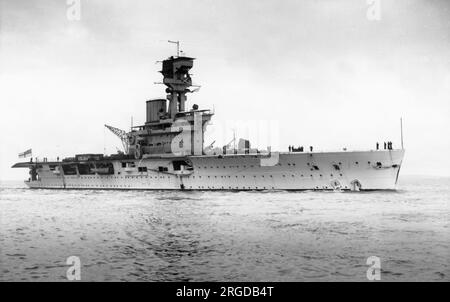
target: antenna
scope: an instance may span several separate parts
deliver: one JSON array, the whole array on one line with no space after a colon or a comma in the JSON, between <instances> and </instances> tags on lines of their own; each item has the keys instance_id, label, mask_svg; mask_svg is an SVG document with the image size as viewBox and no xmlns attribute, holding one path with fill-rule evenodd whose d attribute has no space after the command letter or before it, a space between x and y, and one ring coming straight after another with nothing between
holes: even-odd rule
<instances>
[{"instance_id":1,"label":"antenna","mask_svg":"<svg viewBox=\"0 0 450 302\"><path fill-rule=\"evenodd\" d=\"M237 129L233 128L233 149L236 150L236 130Z\"/></svg>"},{"instance_id":2,"label":"antenna","mask_svg":"<svg viewBox=\"0 0 450 302\"><path fill-rule=\"evenodd\" d=\"M177 45L177 57L179 57L180 53L180 42L178 41L174 41L168 40L169 43L172 43Z\"/></svg>"},{"instance_id":3,"label":"antenna","mask_svg":"<svg viewBox=\"0 0 450 302\"><path fill-rule=\"evenodd\" d=\"M403 127L402 118L400 118L401 138L401 144L402 150L404 149L403 138Z\"/></svg>"},{"instance_id":4,"label":"antenna","mask_svg":"<svg viewBox=\"0 0 450 302\"><path fill-rule=\"evenodd\" d=\"M103 130L104 134L103 143L103 154L106 155L106 132L104 127Z\"/></svg>"}]
</instances>

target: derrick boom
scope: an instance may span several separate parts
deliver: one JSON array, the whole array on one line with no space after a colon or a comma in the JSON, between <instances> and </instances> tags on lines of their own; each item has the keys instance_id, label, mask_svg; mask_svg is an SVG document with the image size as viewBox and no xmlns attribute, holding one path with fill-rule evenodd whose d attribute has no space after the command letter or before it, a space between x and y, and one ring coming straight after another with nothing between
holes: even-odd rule
<instances>
[{"instance_id":1,"label":"derrick boom","mask_svg":"<svg viewBox=\"0 0 450 302\"><path fill-rule=\"evenodd\" d=\"M121 140L125 154L128 154L129 150L128 136L126 132L124 130L111 126L105 124L106 129L107 128Z\"/></svg>"}]
</instances>

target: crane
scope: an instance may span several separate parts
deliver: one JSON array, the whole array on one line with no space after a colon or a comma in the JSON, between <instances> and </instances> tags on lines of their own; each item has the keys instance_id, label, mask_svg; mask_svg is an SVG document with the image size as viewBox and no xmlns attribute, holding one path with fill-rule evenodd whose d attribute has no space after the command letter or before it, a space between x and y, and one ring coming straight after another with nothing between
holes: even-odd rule
<instances>
[{"instance_id":1,"label":"crane","mask_svg":"<svg viewBox=\"0 0 450 302\"><path fill-rule=\"evenodd\" d=\"M105 124L104 126L107 128L114 134L122 141L123 149L124 147L125 154L128 154L129 150L128 136L126 132L126 131L120 129L115 127L111 126Z\"/></svg>"}]
</instances>

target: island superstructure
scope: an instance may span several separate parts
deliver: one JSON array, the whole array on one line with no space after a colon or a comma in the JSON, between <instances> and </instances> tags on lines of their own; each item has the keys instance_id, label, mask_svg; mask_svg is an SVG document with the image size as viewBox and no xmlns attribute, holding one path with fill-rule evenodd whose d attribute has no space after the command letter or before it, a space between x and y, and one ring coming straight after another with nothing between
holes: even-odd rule
<instances>
[{"instance_id":1,"label":"island superstructure","mask_svg":"<svg viewBox=\"0 0 450 302\"><path fill-rule=\"evenodd\" d=\"M396 189L404 153L403 149L390 149L359 151L317 152L310 150L305 152L295 149L291 152L280 152L252 149L248 140L242 140L237 149L227 146L213 150L209 147L204 147L204 136L208 123L213 118L213 111L206 109L200 109L195 103L189 110L186 105L187 94L194 91L190 71L193 66L194 58L183 56L172 56L162 62L163 83L166 87L166 97L146 101L146 121L144 125L135 126L128 132L109 126L106 126L123 140L124 151L108 156L101 154L82 154L56 161L40 160L32 160L15 164L12 168L29 168L30 178L24 182L29 188L64 189L118 189L233 190L391 190Z\"/></svg>"}]
</instances>

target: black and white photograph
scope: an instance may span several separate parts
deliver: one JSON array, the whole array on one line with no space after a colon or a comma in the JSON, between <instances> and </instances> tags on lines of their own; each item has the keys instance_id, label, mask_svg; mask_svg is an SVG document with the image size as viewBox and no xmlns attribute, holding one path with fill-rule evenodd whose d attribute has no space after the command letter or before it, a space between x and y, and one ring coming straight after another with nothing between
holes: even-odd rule
<instances>
[{"instance_id":1,"label":"black and white photograph","mask_svg":"<svg viewBox=\"0 0 450 302\"><path fill-rule=\"evenodd\" d=\"M215 297L276 297L282 284L312 282L450 282L450 0L131 0L0 0L0 282L120 282L171 283L175 286L167 290L167 298L195 297L206 300Z\"/></svg>"}]
</instances>

